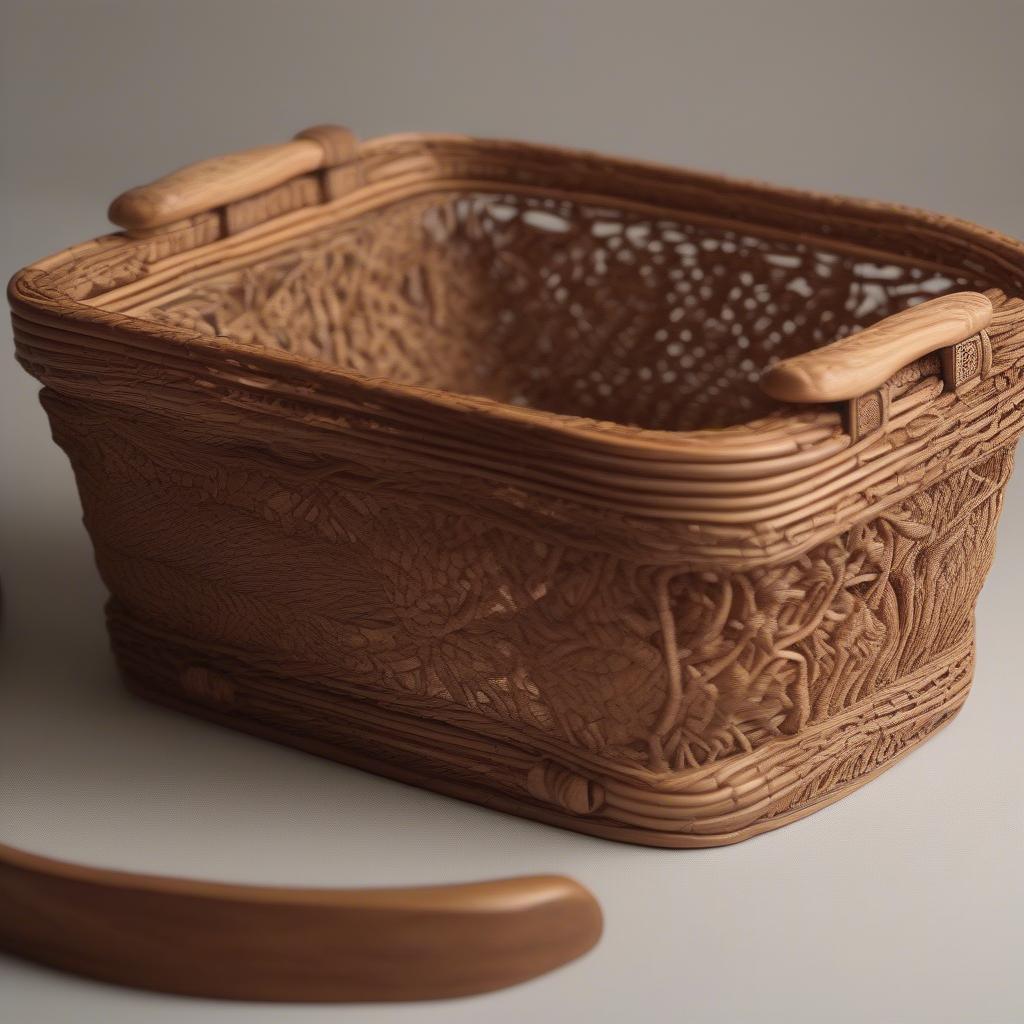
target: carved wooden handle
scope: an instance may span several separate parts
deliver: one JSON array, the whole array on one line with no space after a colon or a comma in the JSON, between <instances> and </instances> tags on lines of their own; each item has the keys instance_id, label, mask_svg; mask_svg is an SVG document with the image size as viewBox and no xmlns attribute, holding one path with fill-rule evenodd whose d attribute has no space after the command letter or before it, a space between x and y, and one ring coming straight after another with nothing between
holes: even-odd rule
<instances>
[{"instance_id":1,"label":"carved wooden handle","mask_svg":"<svg viewBox=\"0 0 1024 1024\"><path fill-rule=\"evenodd\" d=\"M175 171L152 183L134 188L118 196L109 207L108 216L113 223L131 231L143 231L158 228L200 212L216 208L277 186L294 177L345 162L355 149L355 137L344 127L325 125L305 129L290 142L251 149L198 162Z\"/></svg>"},{"instance_id":2,"label":"carved wooden handle","mask_svg":"<svg viewBox=\"0 0 1024 1024\"><path fill-rule=\"evenodd\" d=\"M880 388L896 373L914 361L934 352L950 348L979 334L990 323L993 311L989 298L977 292L961 292L937 298L895 314L864 330L832 344L780 362L762 378L761 386L768 395L783 401L801 403L826 403L852 400Z\"/></svg>"},{"instance_id":3,"label":"carved wooden handle","mask_svg":"<svg viewBox=\"0 0 1024 1024\"><path fill-rule=\"evenodd\" d=\"M768 395L782 401L802 403L845 402L845 424L854 441L887 427L894 396L898 394L899 373L916 361L940 351L942 373L947 389L964 392L981 380L991 359L991 345L986 330L994 313L990 300L980 293L964 292L940 297L899 312L866 329L837 342L781 362L762 377L761 386Z\"/></svg>"},{"instance_id":4,"label":"carved wooden handle","mask_svg":"<svg viewBox=\"0 0 1024 1024\"><path fill-rule=\"evenodd\" d=\"M540 876L461 885L402 889L321 890L240 886L101 870L35 856L0 844L0 949L57 968L119 984L202 997L276 1001L396 1001L452 997L502 988L549 971L583 954L597 942L603 928L600 907L588 891L568 877Z\"/></svg>"}]
</instances>

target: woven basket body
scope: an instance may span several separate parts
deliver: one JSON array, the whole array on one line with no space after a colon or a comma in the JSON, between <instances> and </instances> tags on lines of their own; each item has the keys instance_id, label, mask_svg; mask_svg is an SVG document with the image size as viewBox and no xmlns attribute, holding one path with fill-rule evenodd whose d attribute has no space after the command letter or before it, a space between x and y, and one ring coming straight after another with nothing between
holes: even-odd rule
<instances>
[{"instance_id":1,"label":"woven basket body","mask_svg":"<svg viewBox=\"0 0 1024 1024\"><path fill-rule=\"evenodd\" d=\"M167 224L102 238L25 269L11 284L18 358L40 382L55 438L70 456L103 579L115 652L131 686L148 697L277 740L494 807L611 838L675 847L725 844L797 818L869 780L953 717L972 681L974 605L987 569L1024 404L1024 247L986 230L913 210L789 192L552 149L447 137L403 136L340 149L320 167ZM991 313L860 390L877 362L858 359L858 333L925 301L968 291ZM763 373L807 352L857 394L815 385L789 402L765 393ZM878 344L899 346L900 320Z\"/></svg>"}]
</instances>

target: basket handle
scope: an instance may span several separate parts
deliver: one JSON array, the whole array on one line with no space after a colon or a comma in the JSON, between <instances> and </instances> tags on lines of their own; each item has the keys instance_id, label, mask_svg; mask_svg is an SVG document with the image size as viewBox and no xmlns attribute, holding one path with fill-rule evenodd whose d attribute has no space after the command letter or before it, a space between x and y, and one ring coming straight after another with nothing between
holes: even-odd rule
<instances>
[{"instance_id":1,"label":"basket handle","mask_svg":"<svg viewBox=\"0 0 1024 1024\"><path fill-rule=\"evenodd\" d=\"M885 426L888 421L890 381L907 366L935 352L941 353L942 373L948 390L964 393L981 380L991 360L991 345L986 331L994 311L988 297L978 292L960 292L933 299L895 314L859 332L831 344L777 363L761 380L762 390L776 400L797 403L847 403L848 425L855 440Z\"/></svg>"},{"instance_id":2,"label":"basket handle","mask_svg":"<svg viewBox=\"0 0 1024 1024\"><path fill-rule=\"evenodd\" d=\"M0 949L57 968L119 984L181 994L230 999L323 1002L442 998L495 990L543 974L582 955L597 942L603 925L600 908L588 889L561 876L532 876L458 885L400 889L325 890L244 886L134 874L77 865L38 856L0 844Z\"/></svg>"},{"instance_id":3,"label":"basket handle","mask_svg":"<svg viewBox=\"0 0 1024 1024\"><path fill-rule=\"evenodd\" d=\"M338 165L349 159L355 150L356 140L351 132L340 126L322 125L305 129L287 143L254 148L204 160L176 170L149 184L130 189L116 198L109 207L108 216L113 223L132 232L150 231L184 219L195 214L221 207L280 185L295 177Z\"/></svg>"}]
</instances>

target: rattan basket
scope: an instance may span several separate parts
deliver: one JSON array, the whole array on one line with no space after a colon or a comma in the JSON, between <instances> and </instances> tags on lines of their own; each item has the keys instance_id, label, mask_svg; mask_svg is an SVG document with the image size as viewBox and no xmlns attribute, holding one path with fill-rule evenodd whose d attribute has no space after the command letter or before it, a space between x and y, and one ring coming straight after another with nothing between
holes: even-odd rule
<instances>
[{"instance_id":1,"label":"rattan basket","mask_svg":"<svg viewBox=\"0 0 1024 1024\"><path fill-rule=\"evenodd\" d=\"M109 601L113 647L130 685L143 695L216 721L468 800L609 838L673 847L725 844L796 819L871 779L956 715L972 680L974 604L992 557L995 530L1024 410L1024 245L960 221L898 207L784 190L557 149L448 136L400 135L358 144L343 129L313 128L292 141L187 168L115 201L110 216L125 229L22 270L10 285L18 358L39 381L56 440L70 456Z\"/></svg>"}]
</instances>

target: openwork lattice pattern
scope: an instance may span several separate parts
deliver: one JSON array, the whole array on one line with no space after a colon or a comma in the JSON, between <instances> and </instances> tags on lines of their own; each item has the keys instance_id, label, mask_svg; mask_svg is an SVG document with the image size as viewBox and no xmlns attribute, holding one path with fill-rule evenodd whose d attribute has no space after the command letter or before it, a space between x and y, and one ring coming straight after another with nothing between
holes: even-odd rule
<instances>
[{"instance_id":1,"label":"openwork lattice pattern","mask_svg":"<svg viewBox=\"0 0 1024 1024\"><path fill-rule=\"evenodd\" d=\"M152 232L97 240L22 272L12 289L19 359L42 383L55 438L71 457L99 566L111 593L110 624L118 657L134 689L178 708L467 799L602 836L673 847L730 843L808 813L872 778L955 716L972 681L975 602L993 556L996 527L1024 418L1024 247L993 233L933 215L511 144L411 137L368 143L323 180L310 176ZM901 310L964 289L965 324L937 315L901 348ZM815 377L786 360L821 349L831 376L871 385L814 398ZM874 341L895 362L879 375L854 338L840 354L828 344L885 320ZM760 383L774 365L812 397L769 398Z\"/></svg>"},{"instance_id":2,"label":"openwork lattice pattern","mask_svg":"<svg viewBox=\"0 0 1024 1024\"><path fill-rule=\"evenodd\" d=\"M777 360L832 342L912 304L964 286L965 277L830 250L825 246L713 224L700 224L560 199L506 194L448 193L397 204L341 230L334 226L270 258L230 271L145 310L154 320L305 356L375 377L468 393L547 410L670 430L693 429L739 423L775 408L756 383Z\"/></svg>"}]
</instances>

